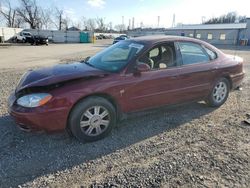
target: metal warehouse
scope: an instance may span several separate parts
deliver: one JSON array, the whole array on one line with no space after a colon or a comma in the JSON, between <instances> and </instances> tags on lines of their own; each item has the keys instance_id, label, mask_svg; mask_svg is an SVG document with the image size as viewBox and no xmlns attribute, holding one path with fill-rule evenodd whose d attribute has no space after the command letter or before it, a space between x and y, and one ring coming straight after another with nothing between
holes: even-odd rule
<instances>
[{"instance_id":1,"label":"metal warehouse","mask_svg":"<svg viewBox=\"0 0 250 188\"><path fill-rule=\"evenodd\" d=\"M250 32L250 18L247 18L247 22L245 23L241 23L219 24L207 24L185 25L179 25L179 26L166 29L137 29L127 32L131 36L154 35L164 34L167 35L177 35L197 38L208 42L212 44L216 44L235 45L239 44L240 45L250 45Z\"/></svg>"}]
</instances>

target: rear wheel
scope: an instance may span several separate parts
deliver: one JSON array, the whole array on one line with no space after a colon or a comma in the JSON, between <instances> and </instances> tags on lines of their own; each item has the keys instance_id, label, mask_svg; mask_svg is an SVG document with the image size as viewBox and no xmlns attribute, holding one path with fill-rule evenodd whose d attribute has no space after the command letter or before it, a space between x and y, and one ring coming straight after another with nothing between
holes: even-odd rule
<instances>
[{"instance_id":1,"label":"rear wheel","mask_svg":"<svg viewBox=\"0 0 250 188\"><path fill-rule=\"evenodd\" d=\"M230 86L229 82L226 78L222 78L218 80L214 86L212 91L209 96L207 100L208 105L214 107L218 107L225 103L225 102L227 99L229 94Z\"/></svg>"},{"instance_id":2,"label":"rear wheel","mask_svg":"<svg viewBox=\"0 0 250 188\"><path fill-rule=\"evenodd\" d=\"M105 99L100 97L90 97L86 99L81 101L75 106L70 115L69 120L69 128L74 136L79 140L82 141L95 141L103 138L108 135L111 131L116 122L116 114L115 109L111 103Z\"/></svg>"}]
</instances>

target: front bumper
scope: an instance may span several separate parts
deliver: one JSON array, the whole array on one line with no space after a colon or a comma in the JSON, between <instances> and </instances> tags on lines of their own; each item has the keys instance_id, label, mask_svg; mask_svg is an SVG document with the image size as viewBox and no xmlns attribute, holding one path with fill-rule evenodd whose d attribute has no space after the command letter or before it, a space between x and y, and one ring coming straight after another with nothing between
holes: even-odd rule
<instances>
[{"instance_id":1,"label":"front bumper","mask_svg":"<svg viewBox=\"0 0 250 188\"><path fill-rule=\"evenodd\" d=\"M37 131L54 132L61 131L65 129L67 124L67 120L68 114L69 113L68 108L64 107L59 107L53 106L55 107L49 107L45 105L41 107L32 108L28 108L22 107L16 104L16 98L13 92L9 97L8 102L8 111L9 113L22 130L29 131Z\"/></svg>"}]
</instances>

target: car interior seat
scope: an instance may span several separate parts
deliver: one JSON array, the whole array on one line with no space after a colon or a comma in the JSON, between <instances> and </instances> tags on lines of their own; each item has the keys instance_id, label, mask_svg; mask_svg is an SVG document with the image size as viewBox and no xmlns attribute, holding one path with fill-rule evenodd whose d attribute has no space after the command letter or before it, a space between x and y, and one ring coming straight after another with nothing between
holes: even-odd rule
<instances>
[{"instance_id":1,"label":"car interior seat","mask_svg":"<svg viewBox=\"0 0 250 188\"><path fill-rule=\"evenodd\" d=\"M174 66L174 60L173 56L174 57L172 48L167 46L166 48L165 46L166 49L162 54L161 60L158 62L159 66L159 69L160 67L161 69L160 64L165 64L164 68L165 67L170 67Z\"/></svg>"}]
</instances>

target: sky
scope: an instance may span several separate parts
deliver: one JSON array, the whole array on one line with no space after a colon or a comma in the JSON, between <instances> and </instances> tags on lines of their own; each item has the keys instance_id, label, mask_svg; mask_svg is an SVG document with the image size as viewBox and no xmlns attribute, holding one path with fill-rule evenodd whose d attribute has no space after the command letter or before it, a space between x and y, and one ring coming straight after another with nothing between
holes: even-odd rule
<instances>
[{"instance_id":1,"label":"sky","mask_svg":"<svg viewBox=\"0 0 250 188\"><path fill-rule=\"evenodd\" d=\"M188 24L198 24L202 22L202 19L208 20L210 18L222 15L235 10L240 15L245 15L250 18L249 4L247 0L176 0L108 0L35 0L44 7L58 7L64 10L69 17L71 17L74 22L76 22L84 16L86 18L104 18L106 23L112 22L113 26L118 24L122 24L123 20L125 25L129 25L129 19L135 18L135 27L139 27L142 22L144 27L157 27L158 23L158 17L160 17L160 21L159 23L160 27L171 27L173 22L173 15L175 15L175 24L179 23ZM18 2L18 0L10 0L13 2Z\"/></svg>"}]
</instances>

